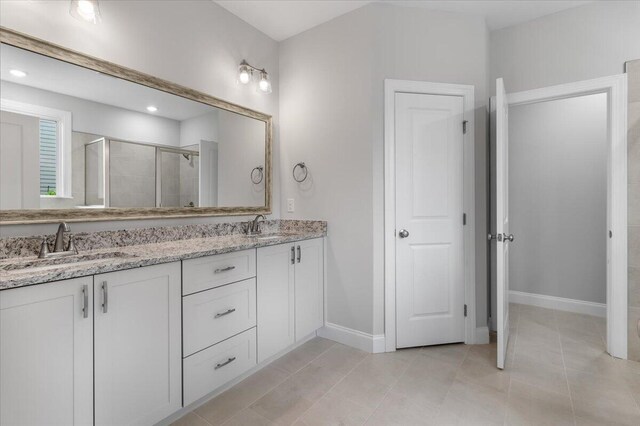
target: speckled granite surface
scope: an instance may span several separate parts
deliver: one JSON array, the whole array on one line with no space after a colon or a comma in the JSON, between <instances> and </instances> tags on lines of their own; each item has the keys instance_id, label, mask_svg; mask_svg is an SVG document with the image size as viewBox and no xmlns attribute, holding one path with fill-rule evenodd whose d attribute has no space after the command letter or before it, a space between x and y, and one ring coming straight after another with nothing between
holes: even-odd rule
<instances>
[{"instance_id":1,"label":"speckled granite surface","mask_svg":"<svg viewBox=\"0 0 640 426\"><path fill-rule=\"evenodd\" d=\"M327 234L327 223L319 221L268 221L263 225L261 237L245 236L243 227L236 223L209 225L190 225L177 227L145 228L130 230L72 234L80 253L76 262L68 262L68 259L38 261L36 257L42 236L34 237L0 239L0 291L13 288L54 281L200 257L205 256L314 238L322 237ZM24 269L15 269L25 263L29 263L31 267Z\"/></svg>"}]
</instances>

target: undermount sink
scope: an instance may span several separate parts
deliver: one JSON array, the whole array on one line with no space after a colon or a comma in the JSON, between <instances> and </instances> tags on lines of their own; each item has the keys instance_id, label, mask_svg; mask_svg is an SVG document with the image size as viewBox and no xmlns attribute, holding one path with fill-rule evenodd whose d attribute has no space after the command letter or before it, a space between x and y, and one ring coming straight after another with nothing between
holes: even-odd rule
<instances>
[{"instance_id":1,"label":"undermount sink","mask_svg":"<svg viewBox=\"0 0 640 426\"><path fill-rule=\"evenodd\" d=\"M106 253L83 254L54 258L37 259L6 261L0 264L0 271L15 271L31 269L53 269L64 265L85 263L87 262L106 261L116 259L125 259L138 257L136 255L120 252L108 252Z\"/></svg>"},{"instance_id":2,"label":"undermount sink","mask_svg":"<svg viewBox=\"0 0 640 426\"><path fill-rule=\"evenodd\" d=\"M256 239L260 241L261 240L271 240L281 238L285 236L286 235L280 234L266 234L262 235L258 234L259 235L255 235L251 236L251 237Z\"/></svg>"}]
</instances>

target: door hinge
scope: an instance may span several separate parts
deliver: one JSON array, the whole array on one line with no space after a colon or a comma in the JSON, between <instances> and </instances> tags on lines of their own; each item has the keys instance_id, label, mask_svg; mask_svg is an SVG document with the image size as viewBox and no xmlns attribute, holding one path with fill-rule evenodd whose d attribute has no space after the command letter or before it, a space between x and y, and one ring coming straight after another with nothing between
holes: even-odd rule
<instances>
[{"instance_id":1,"label":"door hinge","mask_svg":"<svg viewBox=\"0 0 640 426\"><path fill-rule=\"evenodd\" d=\"M467 306L465 303L464 308L464 316L467 317Z\"/></svg>"},{"instance_id":2,"label":"door hinge","mask_svg":"<svg viewBox=\"0 0 640 426\"><path fill-rule=\"evenodd\" d=\"M466 120L465 120L462 122L463 134L466 134L467 132L467 125L468 121Z\"/></svg>"},{"instance_id":3,"label":"door hinge","mask_svg":"<svg viewBox=\"0 0 640 426\"><path fill-rule=\"evenodd\" d=\"M463 213L463 226L466 225L467 220L466 219L466 213Z\"/></svg>"}]
</instances>

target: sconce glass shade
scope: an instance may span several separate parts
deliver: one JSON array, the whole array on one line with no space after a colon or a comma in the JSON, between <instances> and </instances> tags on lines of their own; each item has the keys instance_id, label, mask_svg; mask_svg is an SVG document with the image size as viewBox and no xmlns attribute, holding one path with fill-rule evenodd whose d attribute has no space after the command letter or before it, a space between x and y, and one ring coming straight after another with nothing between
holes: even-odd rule
<instances>
[{"instance_id":1,"label":"sconce glass shade","mask_svg":"<svg viewBox=\"0 0 640 426\"><path fill-rule=\"evenodd\" d=\"M99 7L98 0L71 0L70 5L70 14L75 18L83 21L92 23L97 25L101 20L101 16Z\"/></svg>"},{"instance_id":2,"label":"sconce glass shade","mask_svg":"<svg viewBox=\"0 0 640 426\"><path fill-rule=\"evenodd\" d=\"M239 66L238 73L238 77L237 79L239 83L243 84L247 84L251 81L252 71L250 67L246 65L242 64Z\"/></svg>"},{"instance_id":3,"label":"sconce glass shade","mask_svg":"<svg viewBox=\"0 0 640 426\"><path fill-rule=\"evenodd\" d=\"M268 75L265 71L261 71L260 74L260 79L258 85L258 90L261 92L266 93L270 93L272 92L272 88L270 80Z\"/></svg>"}]
</instances>

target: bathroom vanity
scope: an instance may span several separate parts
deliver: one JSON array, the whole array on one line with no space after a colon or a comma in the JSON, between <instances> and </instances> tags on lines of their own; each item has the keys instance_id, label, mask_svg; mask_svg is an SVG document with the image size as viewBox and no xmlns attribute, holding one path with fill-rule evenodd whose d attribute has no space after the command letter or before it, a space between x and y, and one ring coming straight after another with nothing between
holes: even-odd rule
<instances>
[{"instance_id":1,"label":"bathroom vanity","mask_svg":"<svg viewBox=\"0 0 640 426\"><path fill-rule=\"evenodd\" d=\"M3 240L4 256L13 255L0 261L1 424L61 424L72 425L155 424L189 405L205 399L229 383L263 366L312 336L323 325L324 261L326 222L274 221L260 235L248 236L231 227L218 226L213 232L208 225L148 229L152 242L144 241L145 230L107 232L73 235L81 254L52 262L14 255L37 246L37 238ZM86 250L89 244L99 248ZM122 245L136 240L138 244Z\"/></svg>"},{"instance_id":2,"label":"bathroom vanity","mask_svg":"<svg viewBox=\"0 0 640 426\"><path fill-rule=\"evenodd\" d=\"M7 67L25 68L23 79L3 75L0 111L2 136L0 226L199 217L240 215L257 217L247 228L243 222L132 229L66 235L69 226L62 225L54 235L0 238L0 425L153 425L203 401L312 336L323 325L326 223L309 221L266 221L258 234L259 219L272 213L272 116L0 26L0 56Z\"/></svg>"}]
</instances>

